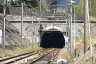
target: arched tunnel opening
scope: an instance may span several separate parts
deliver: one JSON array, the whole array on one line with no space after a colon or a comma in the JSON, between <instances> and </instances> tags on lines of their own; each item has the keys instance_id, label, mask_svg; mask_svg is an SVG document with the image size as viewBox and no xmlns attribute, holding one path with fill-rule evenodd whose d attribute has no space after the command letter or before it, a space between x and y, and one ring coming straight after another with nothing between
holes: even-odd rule
<instances>
[{"instance_id":1,"label":"arched tunnel opening","mask_svg":"<svg viewBox=\"0 0 96 64\"><path fill-rule=\"evenodd\" d=\"M44 33L41 39L41 41L40 46L44 48L63 48L65 45L65 40L63 34L59 31L48 31Z\"/></svg>"}]
</instances>

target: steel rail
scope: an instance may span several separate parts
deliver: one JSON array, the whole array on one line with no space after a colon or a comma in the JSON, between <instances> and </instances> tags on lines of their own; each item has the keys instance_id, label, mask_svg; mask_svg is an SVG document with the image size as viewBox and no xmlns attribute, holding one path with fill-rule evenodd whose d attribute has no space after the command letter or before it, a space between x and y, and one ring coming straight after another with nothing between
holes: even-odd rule
<instances>
[{"instance_id":1,"label":"steel rail","mask_svg":"<svg viewBox=\"0 0 96 64\"><path fill-rule=\"evenodd\" d=\"M37 52L33 52L35 53L31 53L23 57L18 58L14 60L10 61L6 63L3 64L7 64L14 63L16 61L26 58L35 54L37 54Z\"/></svg>"},{"instance_id":2,"label":"steel rail","mask_svg":"<svg viewBox=\"0 0 96 64\"><path fill-rule=\"evenodd\" d=\"M50 64L48 63L52 62L50 61L54 59L56 55L60 52L61 48L59 51L55 53L55 56L54 54L46 64Z\"/></svg>"},{"instance_id":3,"label":"steel rail","mask_svg":"<svg viewBox=\"0 0 96 64\"><path fill-rule=\"evenodd\" d=\"M53 51L56 49L54 49L45 54L42 54L40 57L33 61L27 64L32 64L36 62L38 60L47 55Z\"/></svg>"},{"instance_id":4,"label":"steel rail","mask_svg":"<svg viewBox=\"0 0 96 64\"><path fill-rule=\"evenodd\" d=\"M31 52L27 52L21 53L17 55L5 58L1 59L0 58L0 62L10 59L20 56L25 55L31 53L33 53L33 51L29 51Z\"/></svg>"}]
</instances>

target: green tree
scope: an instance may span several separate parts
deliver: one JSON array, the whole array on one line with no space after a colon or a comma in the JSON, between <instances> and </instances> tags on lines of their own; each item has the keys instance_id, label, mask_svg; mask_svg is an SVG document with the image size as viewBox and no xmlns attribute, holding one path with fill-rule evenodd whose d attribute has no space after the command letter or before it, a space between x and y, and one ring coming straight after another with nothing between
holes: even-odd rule
<instances>
[{"instance_id":1,"label":"green tree","mask_svg":"<svg viewBox=\"0 0 96 64\"><path fill-rule=\"evenodd\" d=\"M82 12L81 8L80 7L76 7L76 14L81 14Z\"/></svg>"},{"instance_id":2,"label":"green tree","mask_svg":"<svg viewBox=\"0 0 96 64\"><path fill-rule=\"evenodd\" d=\"M72 5L72 13L74 13L74 5Z\"/></svg>"},{"instance_id":3,"label":"green tree","mask_svg":"<svg viewBox=\"0 0 96 64\"><path fill-rule=\"evenodd\" d=\"M81 0L76 8L76 14L80 14L83 13L82 8L82 3Z\"/></svg>"},{"instance_id":4,"label":"green tree","mask_svg":"<svg viewBox=\"0 0 96 64\"><path fill-rule=\"evenodd\" d=\"M3 1L5 0L0 0L0 4L3 4Z\"/></svg>"},{"instance_id":5,"label":"green tree","mask_svg":"<svg viewBox=\"0 0 96 64\"><path fill-rule=\"evenodd\" d=\"M90 16L96 17L96 0L88 0L89 8L89 12ZM80 1L77 7L76 8L76 13L79 14L84 13L84 0L80 0Z\"/></svg>"}]
</instances>

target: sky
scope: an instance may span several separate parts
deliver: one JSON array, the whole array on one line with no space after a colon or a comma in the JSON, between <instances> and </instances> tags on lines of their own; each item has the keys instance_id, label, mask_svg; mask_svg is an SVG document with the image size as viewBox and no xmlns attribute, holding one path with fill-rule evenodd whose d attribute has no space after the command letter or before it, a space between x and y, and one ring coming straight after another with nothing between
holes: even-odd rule
<instances>
[{"instance_id":1,"label":"sky","mask_svg":"<svg viewBox=\"0 0 96 64\"><path fill-rule=\"evenodd\" d=\"M68 4L69 0L61 0L59 4L61 5L65 5ZM78 2L81 0L72 0L75 1L78 5Z\"/></svg>"},{"instance_id":2,"label":"sky","mask_svg":"<svg viewBox=\"0 0 96 64\"><path fill-rule=\"evenodd\" d=\"M61 0L59 4L57 5L67 5L69 1L70 0ZM76 2L76 4L79 4L77 3L81 0L72 0ZM63 8L65 8L64 6Z\"/></svg>"},{"instance_id":3,"label":"sky","mask_svg":"<svg viewBox=\"0 0 96 64\"><path fill-rule=\"evenodd\" d=\"M0 44L2 40L2 30L0 30Z\"/></svg>"},{"instance_id":4,"label":"sky","mask_svg":"<svg viewBox=\"0 0 96 64\"><path fill-rule=\"evenodd\" d=\"M12 0L14 1L19 1L17 0ZM11 0L7 0L10 1L11 1Z\"/></svg>"}]
</instances>

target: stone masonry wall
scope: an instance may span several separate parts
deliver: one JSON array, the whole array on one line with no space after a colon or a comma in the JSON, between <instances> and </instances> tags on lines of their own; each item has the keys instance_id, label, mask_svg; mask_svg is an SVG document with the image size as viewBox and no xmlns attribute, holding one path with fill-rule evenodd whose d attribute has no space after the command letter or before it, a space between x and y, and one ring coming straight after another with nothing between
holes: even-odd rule
<instances>
[{"instance_id":1,"label":"stone masonry wall","mask_svg":"<svg viewBox=\"0 0 96 64\"><path fill-rule=\"evenodd\" d=\"M32 26L31 22L29 23L23 23L23 35L27 37L30 41L31 44L32 41L32 36L31 38L32 32ZM78 39L84 35L84 24L82 23L76 23L76 39ZM37 41L39 37L39 31L38 33L39 27L39 23L35 23L34 21L33 35L34 33L33 39L34 45L37 45L38 43L38 41ZM67 25L64 24L66 23L41 23L41 24L44 30L46 27L53 26L53 25L60 28L64 30L66 30ZM17 27L17 30L18 28L21 32L21 23L12 23L13 25ZM74 23L72 24L73 26L72 28L73 32L72 30L73 40L74 38ZM67 35L65 34L64 34L65 36Z\"/></svg>"}]
</instances>

